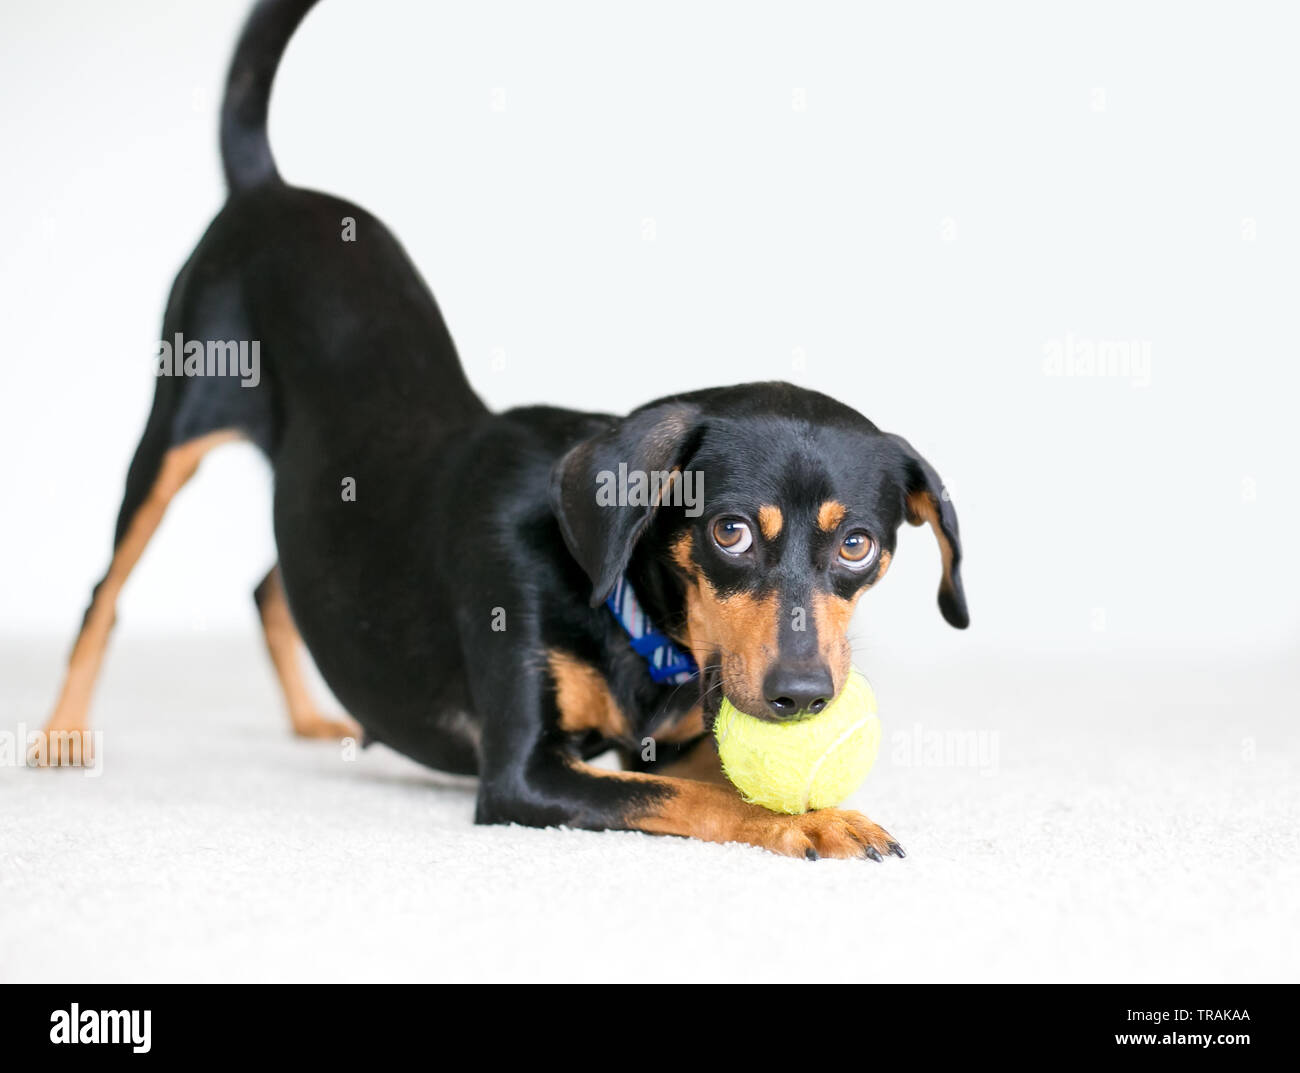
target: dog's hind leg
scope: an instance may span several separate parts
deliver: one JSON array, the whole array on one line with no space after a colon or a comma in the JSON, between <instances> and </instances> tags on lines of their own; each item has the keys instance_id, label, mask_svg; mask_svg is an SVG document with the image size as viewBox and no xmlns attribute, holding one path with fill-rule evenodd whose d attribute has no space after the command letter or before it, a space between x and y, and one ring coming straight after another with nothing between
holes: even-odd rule
<instances>
[{"instance_id":1,"label":"dog's hind leg","mask_svg":"<svg viewBox=\"0 0 1300 1073\"><path fill-rule=\"evenodd\" d=\"M115 535L113 554L107 572L94 589L70 657L67 672L53 713L29 749L28 762L37 766L90 763L90 742L88 714L92 694L115 618L116 603L126 581L158 527L173 497L197 471L200 461L213 447L240 437L236 430L215 431L184 443L166 448L166 429L159 429L152 419L131 466Z\"/></svg>"},{"instance_id":2,"label":"dog's hind leg","mask_svg":"<svg viewBox=\"0 0 1300 1073\"><path fill-rule=\"evenodd\" d=\"M158 365L153 407L129 469L115 531L112 557L107 572L95 587L71 655L66 676L53 713L27 754L29 764L39 766L85 762L89 744L88 710L114 620L117 600L129 576L163 518L171 500L197 470L202 459L214 446L244 438L270 454L277 431L269 369L261 368L260 345L248 319L238 276L223 271L219 251L211 254L207 236L175 279L164 316L161 341L176 344L171 366ZM194 345L199 345L199 367L189 370Z\"/></svg>"},{"instance_id":3,"label":"dog's hind leg","mask_svg":"<svg viewBox=\"0 0 1300 1073\"><path fill-rule=\"evenodd\" d=\"M319 714L308 686L301 659L303 648L302 640L293 621L277 565L266 576L253 593L263 628L265 641L281 687L294 733L301 737L334 739L360 736L360 728L347 719L330 719Z\"/></svg>"}]
</instances>

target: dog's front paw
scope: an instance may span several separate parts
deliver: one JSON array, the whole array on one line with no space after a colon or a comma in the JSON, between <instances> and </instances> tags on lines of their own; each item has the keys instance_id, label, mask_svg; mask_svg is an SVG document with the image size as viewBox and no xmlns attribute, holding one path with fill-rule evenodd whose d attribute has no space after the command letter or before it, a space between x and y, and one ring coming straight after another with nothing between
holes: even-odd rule
<instances>
[{"instance_id":1,"label":"dog's front paw","mask_svg":"<svg viewBox=\"0 0 1300 1073\"><path fill-rule=\"evenodd\" d=\"M816 860L823 857L838 858L866 858L880 862L885 855L905 856L903 849L889 833L859 812L839 809L824 809L797 815L773 814L755 824L745 840L777 854Z\"/></svg>"}]
</instances>

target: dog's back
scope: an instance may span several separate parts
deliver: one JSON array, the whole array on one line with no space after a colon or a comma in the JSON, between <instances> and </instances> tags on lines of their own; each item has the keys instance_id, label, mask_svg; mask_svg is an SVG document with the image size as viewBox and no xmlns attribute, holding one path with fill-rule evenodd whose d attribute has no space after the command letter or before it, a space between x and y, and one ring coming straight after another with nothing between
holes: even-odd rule
<instances>
[{"instance_id":1,"label":"dog's back","mask_svg":"<svg viewBox=\"0 0 1300 1073\"><path fill-rule=\"evenodd\" d=\"M86 728L90 696L111 628L118 594L173 498L212 448L236 440L249 440L264 450L276 472L275 531L282 562L270 571L254 593L296 730L314 737L356 732L353 726L316 716L298 666L299 625L336 693L406 697L413 712L428 712L436 700L420 683L454 682L453 667L438 665L437 650L451 658L456 648L444 638L419 638L436 650L415 681L399 658L410 650L383 627L384 622L410 623L400 601L415 601L424 581L403 540L427 505L413 501L401 485L406 475L435 459L444 442L488 413L464 377L453 342L432 295L395 237L370 212L339 198L286 185L279 173L266 134L269 100L276 69L292 34L317 0L261 0L251 13L236 45L221 114L220 142L229 198L177 276L164 311L154 404L128 474L108 571L94 590L49 730L72 734ZM356 572L375 559L409 561L409 569L359 579ZM434 758L454 770L472 770L472 757L455 752ZM403 677L403 688L385 688L385 678ZM402 726L408 713L398 709L392 719ZM57 749L45 748L45 760L57 760Z\"/></svg>"}]
</instances>

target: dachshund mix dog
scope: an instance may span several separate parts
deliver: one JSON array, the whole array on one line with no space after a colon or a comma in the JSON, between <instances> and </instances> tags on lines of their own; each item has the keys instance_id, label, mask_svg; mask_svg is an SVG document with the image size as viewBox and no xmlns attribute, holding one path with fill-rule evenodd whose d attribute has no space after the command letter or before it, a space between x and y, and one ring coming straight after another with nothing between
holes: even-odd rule
<instances>
[{"instance_id":1,"label":"dachshund mix dog","mask_svg":"<svg viewBox=\"0 0 1300 1073\"><path fill-rule=\"evenodd\" d=\"M539 406L492 414L470 388L435 300L394 236L358 205L282 182L265 132L271 84L283 50L315 0L261 0L236 45L221 117L221 149L230 197L177 277L166 306L162 336L185 350L158 380L153 408L129 470L108 571L95 587L44 742L86 732L90 698L123 585L173 498L212 448L240 437L259 445L274 467L274 529L279 561L254 594L296 732L308 736L347 735L351 727L316 715L299 667L301 641L365 735L438 770L478 775L477 822L646 831L749 844L801 858L903 855L883 828L854 811L827 809L789 817L747 803L720 778L710 729L723 693L751 717L787 721L821 709L841 691L850 667L847 627L858 598L888 572L901 523L931 525L943 554L939 609L953 627L967 626L957 518L936 471L908 444L832 398L784 383L748 384L663 397L622 418ZM241 381L188 358L214 341L256 342L262 368ZM624 757L620 772L589 763L611 747Z\"/></svg>"}]
</instances>

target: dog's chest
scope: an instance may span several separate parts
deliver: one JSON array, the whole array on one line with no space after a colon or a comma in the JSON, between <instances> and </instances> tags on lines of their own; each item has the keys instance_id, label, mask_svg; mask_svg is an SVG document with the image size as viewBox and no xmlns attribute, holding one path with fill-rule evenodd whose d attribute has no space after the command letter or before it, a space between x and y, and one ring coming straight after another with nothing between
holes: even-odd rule
<instances>
[{"instance_id":1,"label":"dog's chest","mask_svg":"<svg viewBox=\"0 0 1300 1073\"><path fill-rule=\"evenodd\" d=\"M561 651L553 650L547 656L555 691L555 703L560 729L568 733L602 741L616 742L632 748L643 749L657 742L679 744L697 737L705 731L701 705L683 706L674 689L664 695L645 695L644 690L610 678L595 666Z\"/></svg>"}]
</instances>

